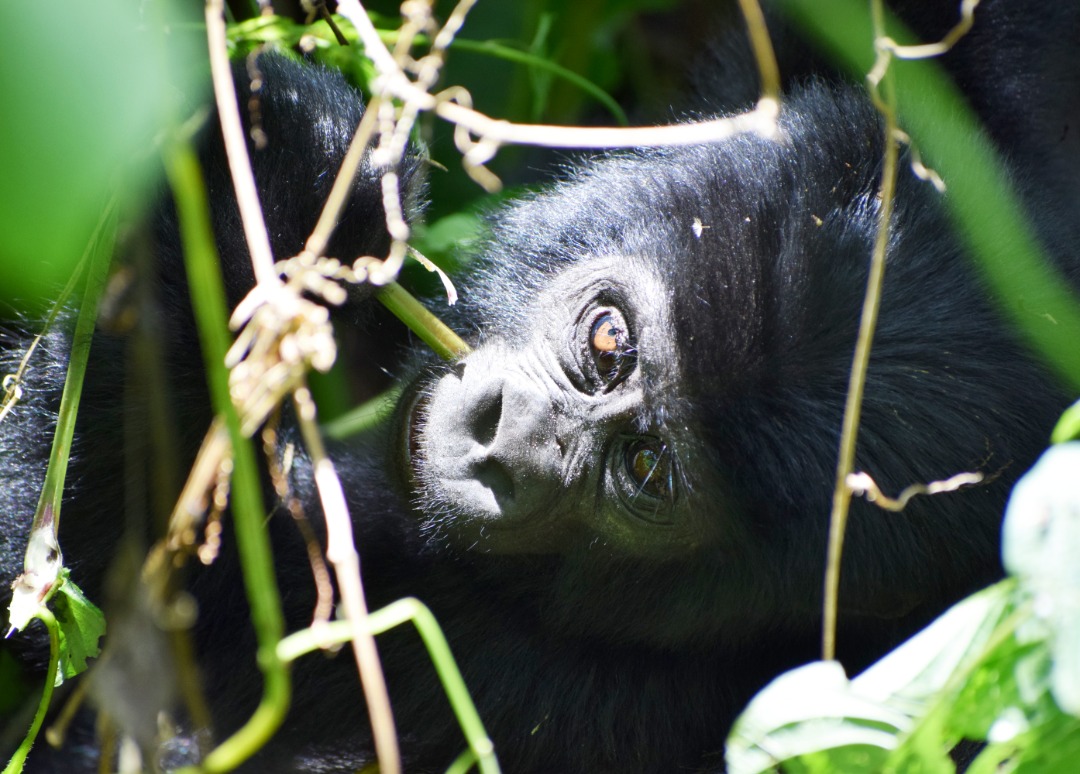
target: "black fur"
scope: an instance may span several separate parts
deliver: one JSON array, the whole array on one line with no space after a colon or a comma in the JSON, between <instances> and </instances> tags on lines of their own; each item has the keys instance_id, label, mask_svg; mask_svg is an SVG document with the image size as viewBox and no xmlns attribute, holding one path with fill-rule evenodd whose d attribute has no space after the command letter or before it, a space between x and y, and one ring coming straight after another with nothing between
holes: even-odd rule
<instances>
[{"instance_id":1,"label":"black fur","mask_svg":"<svg viewBox=\"0 0 1080 774\"><path fill-rule=\"evenodd\" d=\"M419 442L419 496L399 467L401 415L372 434L333 449L356 523L371 607L413 594L428 603L444 627L506 772L658 772L720 768L725 730L751 694L778 671L817 657L826 528L844 395L876 221L882 150L880 122L861 90L832 78L798 75L787 82L782 143L746 136L713 145L614 154L584 163L566 179L497 213L481 254L463 279L461 305L439 311L477 346L477 355L452 368L398 350L396 337L376 347L378 360L438 407L437 378L481 372L479 391L497 390L500 398L462 398L460 422L418 411L419 433L433 427L461 430L469 441L500 431L508 400L536 386L564 378L542 364L503 375L482 354L505 351L511 364L532 354L531 339L559 342L559 309L538 301L561 277L609 264L612 281L649 300L625 313L640 322L632 432L664 438L678 462L674 516L687 544L651 549L637 521L629 538L589 521L610 507L602 454L581 441L590 462L564 482L568 493L600 477L579 506L561 506L559 488L543 489L554 525L537 533L538 550L498 543L501 523L455 499L434 441ZM998 523L1009 487L1044 445L1067 394L1002 323L979 287L937 192L905 171L900 176L883 305L864 406L857 464L887 491L973 469L991 475L981 487L913 501L902 515L855 502L849 528L841 596L841 655L850 669L862 667L956 599L998 577ZM1075 239L1080 217L1075 136L1080 107L1080 10L1070 5L985 0L972 35L946 61L1005 155L1047 249L1074 284L1080 277ZM300 250L361 111L359 98L335 75L265 56L264 123L271 143L253 156L276 252L284 257ZM75 578L95 595L121 525L124 342L103 332L96 337L61 539ZM347 771L372 758L351 658L305 657L294 666L295 698L286 724L249 771ZM190 588L203 608L195 634L219 739L244 721L260 694L245 601L228 535L223 558L194 574ZM6 580L15 574L47 451L45 429L62 380L63 340L55 335L30 375L27 401L0 428L0 555ZM425 654L411 630L381 636L380 647L410 771L442 770L464 745ZM156 228L162 339L183 453L190 454L209 420L173 221L167 216ZM290 627L307 625L313 600L307 558L286 513L271 519L277 570ZM207 158L219 240L235 303L250 280L221 153L211 142ZM348 257L385 250L375 170L365 172L330 254ZM712 109L735 110L757 91L748 67L735 67L705 89ZM481 480L509 514L544 478L527 466ZM71 750L52 754L40 743L31 770L79 771ZM545 447L567 413L509 428ZM361 298L354 323L373 341L384 342L385 321ZM913 3L901 3L918 28L939 35L944 21ZM544 388L552 406L576 406L582 397L562 386ZM318 514L302 460L294 486ZM540 459L520 443L497 462ZM717 48L720 61L745 47L734 37Z\"/></svg>"}]
</instances>

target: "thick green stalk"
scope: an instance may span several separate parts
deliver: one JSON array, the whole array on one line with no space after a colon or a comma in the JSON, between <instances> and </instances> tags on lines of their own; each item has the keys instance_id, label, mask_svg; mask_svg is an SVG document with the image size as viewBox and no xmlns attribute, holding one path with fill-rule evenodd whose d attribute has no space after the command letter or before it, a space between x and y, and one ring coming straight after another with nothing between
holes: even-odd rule
<instances>
[{"instance_id":1,"label":"thick green stalk","mask_svg":"<svg viewBox=\"0 0 1080 774\"><path fill-rule=\"evenodd\" d=\"M165 154L166 169L176 200L192 301L204 356L212 401L217 414L223 418L232 444L234 460L231 504L244 581L257 640L257 660L265 680L263 697L254 714L243 727L204 758L203 771L229 771L256 752L280 725L289 706L291 688L287 665L277 656L276 647L285 629L269 540L265 527L265 512L253 445L241 432L239 418L230 396L224 357L231 343L227 323L227 307L221 273L212 234L206 190L198 160L189 143L177 142Z\"/></svg>"},{"instance_id":2,"label":"thick green stalk","mask_svg":"<svg viewBox=\"0 0 1080 774\"><path fill-rule=\"evenodd\" d=\"M395 281L380 288L376 297L444 360L453 360L468 354L470 350L468 345L416 299Z\"/></svg>"}]
</instances>

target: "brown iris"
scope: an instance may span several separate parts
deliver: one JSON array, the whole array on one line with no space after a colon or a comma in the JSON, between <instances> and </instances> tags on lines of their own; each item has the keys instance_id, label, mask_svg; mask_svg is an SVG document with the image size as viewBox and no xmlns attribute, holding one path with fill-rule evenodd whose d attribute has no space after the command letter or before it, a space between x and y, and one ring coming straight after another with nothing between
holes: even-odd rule
<instances>
[{"instance_id":1,"label":"brown iris","mask_svg":"<svg viewBox=\"0 0 1080 774\"><path fill-rule=\"evenodd\" d=\"M610 386L627 375L633 366L635 352L620 318L611 312L605 312L596 319L590 330L589 347L599 377Z\"/></svg>"},{"instance_id":2,"label":"brown iris","mask_svg":"<svg viewBox=\"0 0 1080 774\"><path fill-rule=\"evenodd\" d=\"M626 455L626 470L634 482L638 492L657 498L666 498L670 490L670 469L666 446L655 439L638 441L628 447Z\"/></svg>"}]
</instances>

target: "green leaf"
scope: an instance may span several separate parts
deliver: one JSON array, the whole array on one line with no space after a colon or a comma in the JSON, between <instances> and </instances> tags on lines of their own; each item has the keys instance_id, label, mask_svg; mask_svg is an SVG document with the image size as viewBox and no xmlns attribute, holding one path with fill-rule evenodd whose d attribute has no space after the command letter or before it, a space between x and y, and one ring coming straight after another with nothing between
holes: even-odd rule
<instances>
[{"instance_id":1,"label":"green leaf","mask_svg":"<svg viewBox=\"0 0 1080 774\"><path fill-rule=\"evenodd\" d=\"M452 256L456 251L461 251L475 243L484 227L481 216L475 212L460 212L443 217L429 224L418 224L415 230L415 240L417 249L427 257L442 263L439 258Z\"/></svg>"},{"instance_id":2,"label":"green leaf","mask_svg":"<svg viewBox=\"0 0 1080 774\"><path fill-rule=\"evenodd\" d=\"M57 674L57 684L86 670L88 659L100 655L100 641L106 630L105 618L101 610L93 604L70 578L66 569L62 573L63 582L52 600L52 609L60 628L60 668Z\"/></svg>"},{"instance_id":3,"label":"green leaf","mask_svg":"<svg viewBox=\"0 0 1080 774\"><path fill-rule=\"evenodd\" d=\"M154 141L177 94L195 94L191 51L202 43L194 32L181 34L178 20L196 17L180 3L133 3L126 0L97 0L93 2L70 2L48 8L28 3L4 3L0 8L0 48L4 53L4 77L0 79L0 99L5 116L0 125L0 295L3 299L45 307L74 267L108 195L115 190L130 194L135 202L148 185L155 168Z\"/></svg>"},{"instance_id":4,"label":"green leaf","mask_svg":"<svg viewBox=\"0 0 1080 774\"><path fill-rule=\"evenodd\" d=\"M1080 440L1080 400L1068 408L1063 414L1052 433L1051 439L1053 443L1063 443L1070 440Z\"/></svg>"},{"instance_id":5,"label":"green leaf","mask_svg":"<svg viewBox=\"0 0 1080 774\"><path fill-rule=\"evenodd\" d=\"M733 774L750 774L772 770L779 761L832 748L855 746L859 748L858 756L869 764L875 759L883 760L887 751L896 746L898 733L908 729L912 723L907 716L873 700L856 694L841 665L836 662L815 662L781 675L756 696L735 724L727 745L727 768ZM819 761L805 760L792 771L820 771Z\"/></svg>"},{"instance_id":6,"label":"green leaf","mask_svg":"<svg viewBox=\"0 0 1080 774\"><path fill-rule=\"evenodd\" d=\"M1054 708L1049 698L1049 661L1045 643L1022 645L1013 637L1009 637L995 647L962 685L948 708L950 729L960 736L973 739L989 739L999 742L1007 742L1011 734L1022 732Z\"/></svg>"},{"instance_id":7,"label":"green leaf","mask_svg":"<svg viewBox=\"0 0 1080 774\"><path fill-rule=\"evenodd\" d=\"M960 602L923 631L851 681L837 662L816 662L781 675L756 696L734 726L727 748L728 770L734 774L751 774L772 770L782 762L786 772L868 771L950 772L954 768L946 752L958 739L945 737L942 718L931 711L956 674L980 658L1011 608L1011 593L1016 584L1006 580Z\"/></svg>"},{"instance_id":8,"label":"green leaf","mask_svg":"<svg viewBox=\"0 0 1080 774\"><path fill-rule=\"evenodd\" d=\"M959 670L981 656L1001 622L1010 612L1011 594L1014 584L1006 581L987 588L959 602L923 630L859 675L853 682L855 690L861 695L891 704L913 717L925 712L937 694Z\"/></svg>"}]
</instances>

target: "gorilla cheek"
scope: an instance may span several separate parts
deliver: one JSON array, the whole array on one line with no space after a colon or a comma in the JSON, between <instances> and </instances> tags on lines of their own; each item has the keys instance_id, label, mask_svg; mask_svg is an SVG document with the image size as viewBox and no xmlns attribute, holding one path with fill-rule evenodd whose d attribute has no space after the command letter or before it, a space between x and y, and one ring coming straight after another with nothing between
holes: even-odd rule
<instances>
[{"instance_id":1,"label":"gorilla cheek","mask_svg":"<svg viewBox=\"0 0 1080 774\"><path fill-rule=\"evenodd\" d=\"M484 532L507 530L530 532L551 520L567 492L563 482L563 444L558 438L555 402L544 386L543 371L531 366L526 357L512 355L497 345L486 345L469 356L452 371L437 381L417 412L417 459L413 459L413 470L421 486L421 497L439 512L468 520Z\"/></svg>"}]
</instances>

